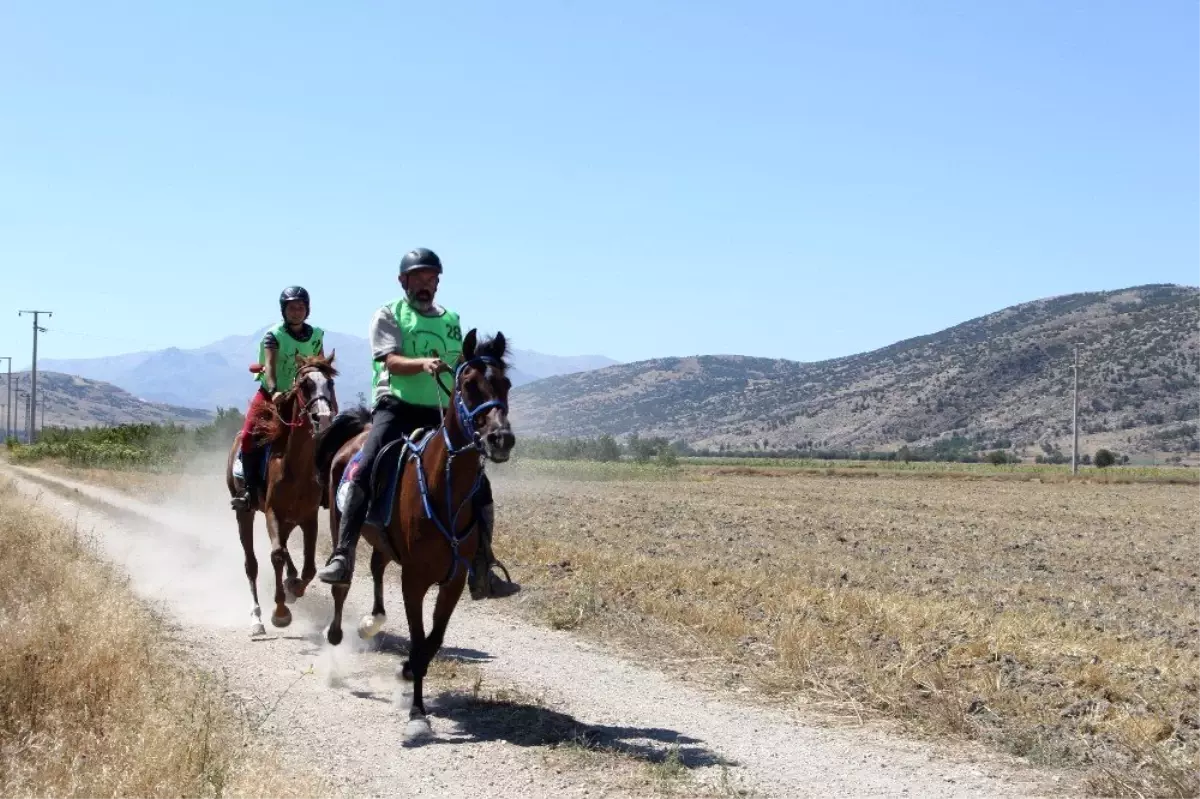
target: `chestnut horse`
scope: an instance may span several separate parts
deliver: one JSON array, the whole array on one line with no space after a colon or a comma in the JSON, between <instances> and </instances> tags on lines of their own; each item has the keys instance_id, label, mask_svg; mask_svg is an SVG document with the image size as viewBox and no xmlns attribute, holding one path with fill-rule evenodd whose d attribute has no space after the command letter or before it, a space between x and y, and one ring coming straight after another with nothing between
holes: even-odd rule
<instances>
[{"instance_id":1,"label":"chestnut horse","mask_svg":"<svg viewBox=\"0 0 1200 799\"><path fill-rule=\"evenodd\" d=\"M515 441L507 417L507 397L510 386L505 359L506 343L502 332L476 346L476 330L470 330L463 341L463 353L454 370L454 384L442 424L422 441L403 467L385 530L366 522L361 535L372 547L370 564L374 587L374 611L359 624L359 635L367 639L377 633L386 619L383 601L383 575L389 561L400 563L402 592L410 635L410 652L398 676L414 683L405 738L412 742L431 733L423 701L423 680L428 666L440 648L450 618L460 598L477 545L473 501L484 469L483 456L497 463L507 461ZM365 440L370 420L364 408L338 417L322 437L317 458L319 472L328 478L331 532L336 538L340 515L336 494L345 470ZM336 646L342 641L342 612L349 585L333 585L334 615L326 634L329 644ZM431 631L425 636L422 601L435 583L438 587Z\"/></svg>"},{"instance_id":2,"label":"chestnut horse","mask_svg":"<svg viewBox=\"0 0 1200 799\"><path fill-rule=\"evenodd\" d=\"M328 426L338 409L333 380L337 373L333 365L335 352L328 357L296 355L297 375L292 388L281 396L276 403L260 407L253 428L257 438L270 446L264 490L257 508L236 512L246 574L253 599L251 615L251 636L264 634L257 589L258 564L253 539L255 513L261 510L265 515L275 575L275 610L270 619L275 627L287 627L293 618L286 605L303 595L316 573L315 553L320 507L324 505L322 489L315 466L315 436ZM300 577L287 549L288 537L297 525L303 532L304 566ZM225 467L226 483L232 497L239 494L242 487L231 471L241 441L235 437ZM260 463L244 463L243 469L260 468Z\"/></svg>"}]
</instances>

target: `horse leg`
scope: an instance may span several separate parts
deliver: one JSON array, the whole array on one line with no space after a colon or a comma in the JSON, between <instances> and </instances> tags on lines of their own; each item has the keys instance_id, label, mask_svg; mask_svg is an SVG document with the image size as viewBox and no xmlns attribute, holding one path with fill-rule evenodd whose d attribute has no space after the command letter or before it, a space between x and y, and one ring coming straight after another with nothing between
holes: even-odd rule
<instances>
[{"instance_id":1,"label":"horse leg","mask_svg":"<svg viewBox=\"0 0 1200 799\"><path fill-rule=\"evenodd\" d=\"M326 639L331 646L338 646L343 638L343 632L341 626L344 602L349 590L349 585L331 585L331 591L334 601L334 615L326 633Z\"/></svg>"},{"instance_id":2,"label":"horse leg","mask_svg":"<svg viewBox=\"0 0 1200 799\"><path fill-rule=\"evenodd\" d=\"M238 511L236 516L239 530L239 535L244 554L244 567L253 601L251 613L251 636L266 634L262 623L257 588L258 564L254 550L253 532L255 515L255 511Z\"/></svg>"},{"instance_id":3,"label":"horse leg","mask_svg":"<svg viewBox=\"0 0 1200 799\"><path fill-rule=\"evenodd\" d=\"M423 700L423 681L429 661L425 656L426 646L423 618L423 600L429 586L427 578L415 578L411 570L402 570L402 592L409 629L410 645L409 659L402 664L400 677L413 683L409 719L405 732L405 742L415 742L432 734L432 730L427 718Z\"/></svg>"},{"instance_id":4,"label":"horse leg","mask_svg":"<svg viewBox=\"0 0 1200 799\"><path fill-rule=\"evenodd\" d=\"M311 519L300 524L303 537L303 569L298 580L293 577L289 581L290 585L286 586L290 594L295 598L303 597L307 588L315 576L316 571L315 554L318 526L317 518L315 514Z\"/></svg>"},{"instance_id":5,"label":"horse leg","mask_svg":"<svg viewBox=\"0 0 1200 799\"><path fill-rule=\"evenodd\" d=\"M389 561L388 557L377 549L373 549L370 564L374 589L374 604L371 614L362 618L359 623L358 633L361 638L368 639L374 637L382 628L386 622L386 615L383 599L383 576Z\"/></svg>"},{"instance_id":6,"label":"horse leg","mask_svg":"<svg viewBox=\"0 0 1200 799\"><path fill-rule=\"evenodd\" d=\"M275 574L275 610L272 615L271 620L273 625L280 628L288 626L292 620L291 612L286 606L286 596L283 575L288 560L285 546L286 538L293 526L289 523L282 528L273 509L268 507L265 513L271 546L271 559Z\"/></svg>"}]
</instances>

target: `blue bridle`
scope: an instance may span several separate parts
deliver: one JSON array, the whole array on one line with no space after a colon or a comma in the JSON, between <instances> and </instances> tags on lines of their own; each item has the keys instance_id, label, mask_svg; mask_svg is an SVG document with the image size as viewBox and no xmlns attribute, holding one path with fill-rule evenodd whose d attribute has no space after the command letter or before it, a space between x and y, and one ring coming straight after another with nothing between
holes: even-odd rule
<instances>
[{"instance_id":1,"label":"blue bridle","mask_svg":"<svg viewBox=\"0 0 1200 799\"><path fill-rule=\"evenodd\" d=\"M446 508L449 513L452 507L452 485L450 477L451 469L455 457L470 451L481 452L479 472L474 484L464 500L451 514L448 523L444 523L435 513L430 499L422 456L429 437L418 448L414 447L419 489L425 514L435 525L447 540L451 548L452 564L448 575L438 585L444 584L454 579L457 574L460 561L466 561L458 553L459 545L468 538L475 528L475 523L460 533L456 533L459 517L463 509L474 497L481 487L484 474L482 437L476 427L477 417L495 408L507 409L507 403L498 399L488 400L473 408L468 408L459 387L461 377L465 370L471 367L502 365L500 361L491 357L481 356L462 362L455 370L454 387L451 393L452 402L460 426L469 439L467 443L456 448L451 441L448 427L444 420L441 429L448 453L445 469ZM435 377L439 385L445 390L440 381Z\"/></svg>"}]
</instances>

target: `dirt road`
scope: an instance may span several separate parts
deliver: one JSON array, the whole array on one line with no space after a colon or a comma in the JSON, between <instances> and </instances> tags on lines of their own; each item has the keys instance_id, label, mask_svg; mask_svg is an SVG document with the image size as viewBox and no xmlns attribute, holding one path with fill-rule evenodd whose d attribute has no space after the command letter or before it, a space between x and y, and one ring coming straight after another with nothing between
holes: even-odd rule
<instances>
[{"instance_id":1,"label":"dirt road","mask_svg":"<svg viewBox=\"0 0 1200 799\"><path fill-rule=\"evenodd\" d=\"M724 795L785 796L1005 796L1056 793L1054 777L969 750L927 747L864 728L850 730L812 725L786 713L748 706L672 679L560 632L529 625L506 613L504 602L462 602L450 625L441 671L426 682L434 739L418 747L402 746L405 717L397 706L401 683L394 676L407 643L398 583L388 581L389 621L384 633L368 644L353 634L355 621L370 608L370 578L356 580L347 603L347 639L337 648L327 646L321 634L332 610L328 592L318 581L293 607L292 626L250 637L250 604L233 517L219 481L165 502L145 503L109 490L5 465L21 491L78 524L81 534L93 536L104 555L126 569L136 593L162 610L187 656L222 676L266 738L290 762L320 771L347 795L491 796ZM269 615L272 578L264 529L257 540L264 619ZM475 684L466 690L447 691L445 670L468 672ZM291 543L299 562L298 532Z\"/></svg>"}]
</instances>

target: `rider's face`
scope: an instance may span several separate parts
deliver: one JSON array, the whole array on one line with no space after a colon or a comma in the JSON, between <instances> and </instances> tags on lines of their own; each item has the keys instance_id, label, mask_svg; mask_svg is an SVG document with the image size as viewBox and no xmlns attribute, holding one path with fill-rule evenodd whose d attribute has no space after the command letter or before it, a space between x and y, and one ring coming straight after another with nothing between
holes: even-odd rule
<instances>
[{"instance_id":1,"label":"rider's face","mask_svg":"<svg viewBox=\"0 0 1200 799\"><path fill-rule=\"evenodd\" d=\"M422 305L427 305L433 302L439 283L440 275L436 269L420 269L406 274L400 277L400 281L410 300Z\"/></svg>"},{"instance_id":2,"label":"rider's face","mask_svg":"<svg viewBox=\"0 0 1200 799\"><path fill-rule=\"evenodd\" d=\"M301 300L293 300L286 303L284 313L287 323L293 326L298 326L304 323L307 313L305 305Z\"/></svg>"}]
</instances>

